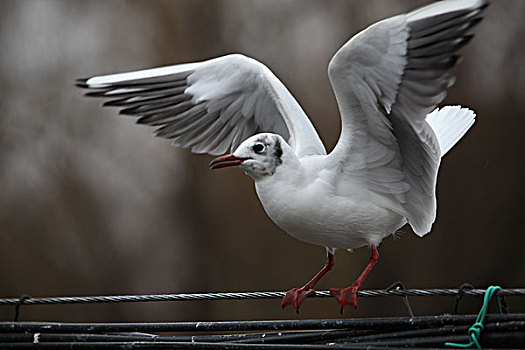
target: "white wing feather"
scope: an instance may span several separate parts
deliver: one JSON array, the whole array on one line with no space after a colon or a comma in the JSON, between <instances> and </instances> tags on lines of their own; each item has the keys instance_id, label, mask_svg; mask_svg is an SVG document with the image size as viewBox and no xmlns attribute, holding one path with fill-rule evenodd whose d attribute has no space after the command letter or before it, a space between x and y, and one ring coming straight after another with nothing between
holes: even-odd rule
<instances>
[{"instance_id":1,"label":"white wing feather","mask_svg":"<svg viewBox=\"0 0 525 350\"><path fill-rule=\"evenodd\" d=\"M439 1L407 14L393 17L374 24L351 39L335 54L329 66L329 75L342 115L342 132L338 143L328 157L339 175L333 180L337 192L343 196L353 194L360 187L368 190L360 192L379 205L405 216L416 234L421 236L429 232L436 215L435 185L442 152L440 148L439 139L434 132L443 130L441 122L434 122L437 128L433 130L425 118L446 95L446 90L455 80L446 72L456 64L458 57L454 53L469 41L470 37L465 34L480 20L479 15L486 4L484 0ZM448 147L456 142L463 135L459 132L442 139ZM437 113L436 119L445 114Z\"/></svg>"},{"instance_id":2,"label":"white wing feather","mask_svg":"<svg viewBox=\"0 0 525 350\"><path fill-rule=\"evenodd\" d=\"M223 154L231 147L233 150L248 137L260 132L273 132L281 135L300 156L316 154L326 154L324 146L310 121L292 95L269 69L260 62L238 54L233 54L202 62L183 64L146 70L95 77L79 80L79 86L96 90L85 95L112 98L103 105L122 107L121 114L140 116L137 123L158 126L155 135L171 139L173 145L190 149L196 153Z\"/></svg>"},{"instance_id":3,"label":"white wing feather","mask_svg":"<svg viewBox=\"0 0 525 350\"><path fill-rule=\"evenodd\" d=\"M444 106L446 107L436 109L426 117L426 121L430 125L438 140L440 147L442 157L462 138L474 123L476 115L472 110L458 106Z\"/></svg>"}]
</instances>

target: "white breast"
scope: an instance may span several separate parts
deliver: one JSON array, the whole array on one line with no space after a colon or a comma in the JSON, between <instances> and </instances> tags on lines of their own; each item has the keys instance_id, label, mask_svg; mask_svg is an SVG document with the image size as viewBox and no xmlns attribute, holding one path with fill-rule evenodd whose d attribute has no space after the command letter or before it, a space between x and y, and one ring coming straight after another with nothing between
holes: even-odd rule
<instances>
[{"instance_id":1,"label":"white breast","mask_svg":"<svg viewBox=\"0 0 525 350\"><path fill-rule=\"evenodd\" d=\"M256 191L267 214L278 226L297 239L318 245L334 248L352 249L372 244L378 245L384 237L392 234L405 224L405 218L387 209L382 208L366 199L366 196L346 197L336 195L329 182L323 180L323 176L316 176L301 174L299 169L294 169L294 174L276 174L261 181L256 181Z\"/></svg>"}]
</instances>

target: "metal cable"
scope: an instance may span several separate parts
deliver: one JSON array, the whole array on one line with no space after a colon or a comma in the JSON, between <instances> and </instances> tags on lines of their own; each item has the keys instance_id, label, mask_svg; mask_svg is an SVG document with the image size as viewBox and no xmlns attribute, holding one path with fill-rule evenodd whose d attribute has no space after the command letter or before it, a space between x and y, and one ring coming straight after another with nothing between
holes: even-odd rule
<instances>
[{"instance_id":1,"label":"metal cable","mask_svg":"<svg viewBox=\"0 0 525 350\"><path fill-rule=\"evenodd\" d=\"M47 297L32 298L25 296L23 301L21 298L0 298L0 305L10 305L61 304L109 303L126 302L149 302L172 301L219 300L252 299L274 299L283 298L287 292L275 292L234 292L218 293L166 294L132 295L94 296ZM415 289L397 290L393 290L365 290L356 292L359 297L377 297L400 296L456 296L460 295L477 296L483 296L487 289L473 289L469 290L453 289ZM518 289L502 289L496 293L496 295L505 296L521 296L525 295L525 288ZM330 291L316 291L315 295L310 297L321 298L331 297Z\"/></svg>"}]
</instances>

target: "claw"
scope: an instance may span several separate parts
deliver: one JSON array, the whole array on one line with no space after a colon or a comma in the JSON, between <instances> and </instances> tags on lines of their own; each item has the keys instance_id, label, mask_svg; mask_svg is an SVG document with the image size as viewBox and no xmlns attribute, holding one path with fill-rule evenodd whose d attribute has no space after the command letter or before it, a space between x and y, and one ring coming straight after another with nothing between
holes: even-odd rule
<instances>
[{"instance_id":1,"label":"claw","mask_svg":"<svg viewBox=\"0 0 525 350\"><path fill-rule=\"evenodd\" d=\"M282 301L281 305L283 309L289 305L293 305L295 308L297 313L299 313L299 309L303 301L308 297L316 293L315 292L314 287L317 283L327 272L331 270L334 264L334 254L333 249L327 249L327 259L325 264L321 270L307 283L303 287L299 288L295 288L287 292L285 296Z\"/></svg>"},{"instance_id":2,"label":"claw","mask_svg":"<svg viewBox=\"0 0 525 350\"><path fill-rule=\"evenodd\" d=\"M331 294L335 297L340 307L340 313L343 314L344 306L349 305L357 309L357 292L360 286L354 285L350 286L350 287L342 289L333 289L335 288L330 289Z\"/></svg>"},{"instance_id":3,"label":"claw","mask_svg":"<svg viewBox=\"0 0 525 350\"><path fill-rule=\"evenodd\" d=\"M294 288L286 293L286 294L282 301L281 305L283 309L289 305L293 305L297 313L299 313L299 309L303 301L308 297L315 294L315 290L311 288Z\"/></svg>"},{"instance_id":4,"label":"claw","mask_svg":"<svg viewBox=\"0 0 525 350\"><path fill-rule=\"evenodd\" d=\"M357 280L349 287L342 289L330 289L331 294L336 298L339 305L341 314L343 314L344 307L347 305L354 306L352 307L357 308L357 291L361 289L364 280L369 273L375 265L379 258L379 254L375 245L372 245L372 254L369 262Z\"/></svg>"}]
</instances>

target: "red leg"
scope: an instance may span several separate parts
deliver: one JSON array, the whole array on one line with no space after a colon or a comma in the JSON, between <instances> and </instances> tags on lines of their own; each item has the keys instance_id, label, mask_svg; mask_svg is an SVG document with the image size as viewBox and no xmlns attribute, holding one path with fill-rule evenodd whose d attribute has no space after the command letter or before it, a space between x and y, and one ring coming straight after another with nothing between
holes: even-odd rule
<instances>
[{"instance_id":1,"label":"red leg","mask_svg":"<svg viewBox=\"0 0 525 350\"><path fill-rule=\"evenodd\" d=\"M372 254L370 260L368 264L365 268L362 273L354 283L349 287L342 289L330 289L331 293L337 300L340 306L340 311L342 315L344 307L348 304L357 309L357 291L361 289L364 280L375 265L379 258L379 254L376 246L372 245Z\"/></svg>"},{"instance_id":2,"label":"red leg","mask_svg":"<svg viewBox=\"0 0 525 350\"><path fill-rule=\"evenodd\" d=\"M327 259L325 264L321 270L306 284L300 288L295 288L287 292L285 296L282 301L282 306L283 308L289 305L293 305L295 308L298 314L300 306L305 299L309 296L315 293L314 287L318 282L325 274L331 270L334 265L334 253L327 248Z\"/></svg>"}]
</instances>

